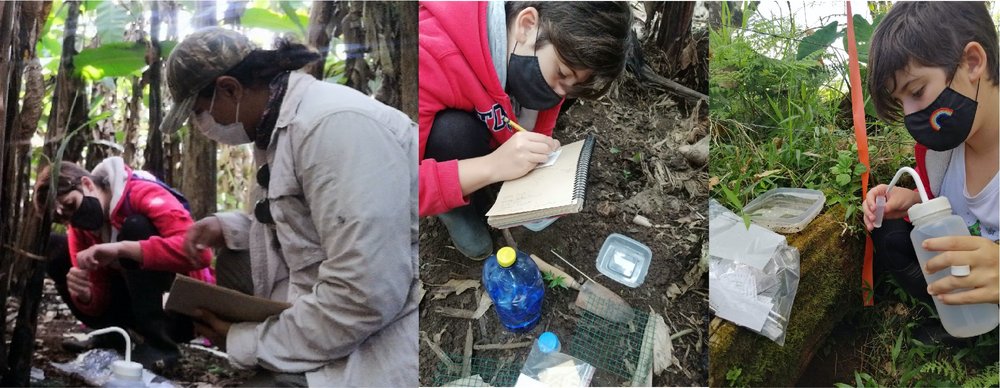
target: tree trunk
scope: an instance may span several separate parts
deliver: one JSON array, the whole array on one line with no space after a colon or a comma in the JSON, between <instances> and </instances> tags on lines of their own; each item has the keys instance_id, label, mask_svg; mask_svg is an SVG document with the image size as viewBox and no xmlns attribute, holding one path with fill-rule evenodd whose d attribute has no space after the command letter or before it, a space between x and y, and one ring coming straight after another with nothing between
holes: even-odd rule
<instances>
[{"instance_id":1,"label":"tree trunk","mask_svg":"<svg viewBox=\"0 0 1000 388\"><path fill-rule=\"evenodd\" d=\"M143 76L143 82L150 85L149 98L149 124L143 169L151 173L161 180L166 180L165 173L168 169L164 167L163 137L159 127L162 121L162 101L161 97L162 67L161 52L159 42L160 18L159 1L150 2L151 9L150 30L147 52L147 62L149 66Z\"/></svg>"},{"instance_id":2,"label":"tree trunk","mask_svg":"<svg viewBox=\"0 0 1000 388\"><path fill-rule=\"evenodd\" d=\"M217 189L217 148L216 143L194 130L188 130L183 145L181 190L189 200L192 214L196 220L212 214L216 211ZM197 2L197 10L194 22L196 28L215 26L217 22L215 16L215 4L211 2Z\"/></svg>"},{"instance_id":3,"label":"tree trunk","mask_svg":"<svg viewBox=\"0 0 1000 388\"><path fill-rule=\"evenodd\" d=\"M0 57L0 76L3 82L3 122L0 126L0 138L3 142L0 164L6 184L0 188L0 214L6 225L18 225L17 230L0 226L0 241L7 242L0 249L0 268L10 271L2 274L4 282L0 289L0 300L6 301L8 295L17 294L21 303L9 347L0 340L0 384L7 386L23 386L28 385L37 324L37 312L40 299L44 264L36 260L18 260L26 255L19 252L45 252L50 228L48 217L39 220L31 211L26 218L19 210L28 203L24 198L28 192L31 159L30 138L36 130L41 111L41 98L44 93L44 86L41 79L41 69L35 50L40 30L51 7L51 2L38 3L5 3L0 6L0 25L6 26L0 32L0 44L4 57ZM17 112L22 70L26 81L25 97L20 112ZM4 338L4 329L0 329L0 339ZM23 284L25 277L30 281Z\"/></svg>"},{"instance_id":4,"label":"tree trunk","mask_svg":"<svg viewBox=\"0 0 1000 388\"><path fill-rule=\"evenodd\" d=\"M318 51L321 56L320 60L305 67L306 72L321 80L325 78L324 71L324 67L326 59L329 54L329 47L331 27L331 23L337 3L333 2L322 1L313 3L309 18L308 35L308 44Z\"/></svg>"},{"instance_id":5,"label":"tree trunk","mask_svg":"<svg viewBox=\"0 0 1000 388\"><path fill-rule=\"evenodd\" d=\"M68 8L68 15L66 19L61 61L56 80L56 86L52 98L52 108L47 127L44 155L57 156L57 151L63 143L67 144L61 160L80 161L86 142L82 134L89 133L82 126L86 122L89 105L83 80L75 74L75 70L72 59L77 53L75 48L77 35L77 28L81 1L71 0L64 3Z\"/></svg>"},{"instance_id":6,"label":"tree trunk","mask_svg":"<svg viewBox=\"0 0 1000 388\"><path fill-rule=\"evenodd\" d=\"M174 132L171 136L164 136L165 144L164 157L165 161L164 172L164 176L165 182L176 187L180 187L181 181L181 176L180 165L182 158L180 151L180 146L182 139L178 132ZM177 15L178 3L174 1L165 1L157 4L162 5L161 14L167 27L166 40L172 40L176 41L179 39L177 31Z\"/></svg>"},{"instance_id":7,"label":"tree trunk","mask_svg":"<svg viewBox=\"0 0 1000 388\"><path fill-rule=\"evenodd\" d=\"M399 34L401 51L400 56L400 68L401 110L409 116L412 120L416 121L418 116L418 4L414 2L398 2L394 4L400 8L399 15Z\"/></svg>"},{"instance_id":8,"label":"tree trunk","mask_svg":"<svg viewBox=\"0 0 1000 388\"><path fill-rule=\"evenodd\" d=\"M666 58L679 58L682 51L687 46L691 36L691 22L695 4L694 2L660 2L656 7L659 14L659 19L656 26L653 30L653 39L655 40L656 46L663 50ZM678 68L673 66L675 70Z\"/></svg>"},{"instance_id":9,"label":"tree trunk","mask_svg":"<svg viewBox=\"0 0 1000 388\"><path fill-rule=\"evenodd\" d=\"M373 73L364 58L369 49L366 44L364 23L362 17L365 4L361 2L350 2L346 16L340 21L340 27L343 33L343 41L346 47L345 71L346 85L368 95L372 95L368 82L373 79Z\"/></svg>"}]
</instances>

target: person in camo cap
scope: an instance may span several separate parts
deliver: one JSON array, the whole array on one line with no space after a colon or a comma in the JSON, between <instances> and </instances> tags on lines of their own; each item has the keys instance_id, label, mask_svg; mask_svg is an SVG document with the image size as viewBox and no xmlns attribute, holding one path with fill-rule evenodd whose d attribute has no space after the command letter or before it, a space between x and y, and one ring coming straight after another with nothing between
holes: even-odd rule
<instances>
[{"instance_id":1,"label":"person in camo cap","mask_svg":"<svg viewBox=\"0 0 1000 388\"><path fill-rule=\"evenodd\" d=\"M196 222L188 232L184 247L193 262L204 249L217 248L217 283L257 296L291 303L291 308L262 322L226 322L205 311L195 316L198 331L228 352L233 363L245 367L262 367L266 372L250 383L264 385L358 386L416 386L418 357L417 126L404 114L350 88L317 80L308 74L296 71L320 56L303 45L278 40L275 50L256 49L243 35L218 27L198 31L179 43L166 62L167 83L175 105L160 128L169 134L191 117L194 128L213 140L227 144L252 143L257 172L253 195L257 201L252 214L237 212L217 213Z\"/></svg>"}]
</instances>

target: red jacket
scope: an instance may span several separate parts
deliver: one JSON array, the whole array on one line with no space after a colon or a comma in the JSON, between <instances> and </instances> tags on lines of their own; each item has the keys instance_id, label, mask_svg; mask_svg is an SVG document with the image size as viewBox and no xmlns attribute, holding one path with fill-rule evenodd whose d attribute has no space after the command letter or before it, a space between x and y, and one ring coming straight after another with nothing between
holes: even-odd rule
<instances>
[{"instance_id":1,"label":"red jacket","mask_svg":"<svg viewBox=\"0 0 1000 388\"><path fill-rule=\"evenodd\" d=\"M491 58L487 33L487 2L421 2L419 8L419 131L420 135L419 202L419 216L435 215L469 203L463 196L458 176L457 160L438 161L424 158L426 143L436 113L447 108L476 112L493 135L492 147L496 148L515 133L502 119L508 117L515 121L510 99L500 82ZM551 136L561 104L539 113L534 131Z\"/></svg>"},{"instance_id":2,"label":"red jacket","mask_svg":"<svg viewBox=\"0 0 1000 388\"><path fill-rule=\"evenodd\" d=\"M173 194L155 182L133 177L131 168L125 167L129 177L119 202L111 214L110 225L118 230L128 215L141 214L147 216L161 234L140 242L143 258L142 269L181 273L206 282L215 283L214 271L210 268L212 254L207 250L202 254L203 268L194 268L187 262L183 246L185 235L194 222L188 212ZM95 317L105 311L111 299L109 292L109 279L114 269L106 267L90 271L91 291L91 300L87 303L83 303L72 294L73 303L84 313ZM98 231L93 232L67 226L67 233L70 256L73 266L77 266L77 253L92 246L103 242Z\"/></svg>"}]
</instances>

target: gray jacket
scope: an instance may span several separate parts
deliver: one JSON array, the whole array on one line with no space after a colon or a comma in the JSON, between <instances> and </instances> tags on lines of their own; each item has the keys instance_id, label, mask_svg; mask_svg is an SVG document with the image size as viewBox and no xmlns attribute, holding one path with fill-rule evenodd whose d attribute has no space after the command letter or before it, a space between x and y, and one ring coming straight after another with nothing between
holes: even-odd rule
<instances>
[{"instance_id":1,"label":"gray jacket","mask_svg":"<svg viewBox=\"0 0 1000 388\"><path fill-rule=\"evenodd\" d=\"M270 370L288 373L305 372L310 386L418 386L418 199L417 127L406 115L348 87L321 82L306 74L292 73L268 150L254 150L257 167L269 164L270 180L266 193L256 190L254 201L266 194L276 226L261 224L245 213L218 213L228 249L250 251L255 295L293 303L291 308L260 323L236 323L230 329L226 344L232 363L246 367L257 365Z\"/></svg>"}]
</instances>

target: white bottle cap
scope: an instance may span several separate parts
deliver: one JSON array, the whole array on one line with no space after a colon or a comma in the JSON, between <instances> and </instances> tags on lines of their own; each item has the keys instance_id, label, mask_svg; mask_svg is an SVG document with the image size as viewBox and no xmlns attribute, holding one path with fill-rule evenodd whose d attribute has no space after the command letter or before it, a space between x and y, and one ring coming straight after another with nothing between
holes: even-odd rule
<instances>
[{"instance_id":1,"label":"white bottle cap","mask_svg":"<svg viewBox=\"0 0 1000 388\"><path fill-rule=\"evenodd\" d=\"M922 203L916 204L910 207L907 213L911 220L911 221L915 222L920 219L929 215L943 211L950 213L951 209L950 203L946 197L938 197Z\"/></svg>"},{"instance_id":2,"label":"white bottle cap","mask_svg":"<svg viewBox=\"0 0 1000 388\"><path fill-rule=\"evenodd\" d=\"M112 363L112 371L114 375L133 380L141 380L143 369L142 365L136 362L119 360Z\"/></svg>"},{"instance_id":3,"label":"white bottle cap","mask_svg":"<svg viewBox=\"0 0 1000 388\"><path fill-rule=\"evenodd\" d=\"M950 268L952 276L960 277L964 277L970 275L971 270L969 265L960 265L958 266L951 266Z\"/></svg>"}]
</instances>

